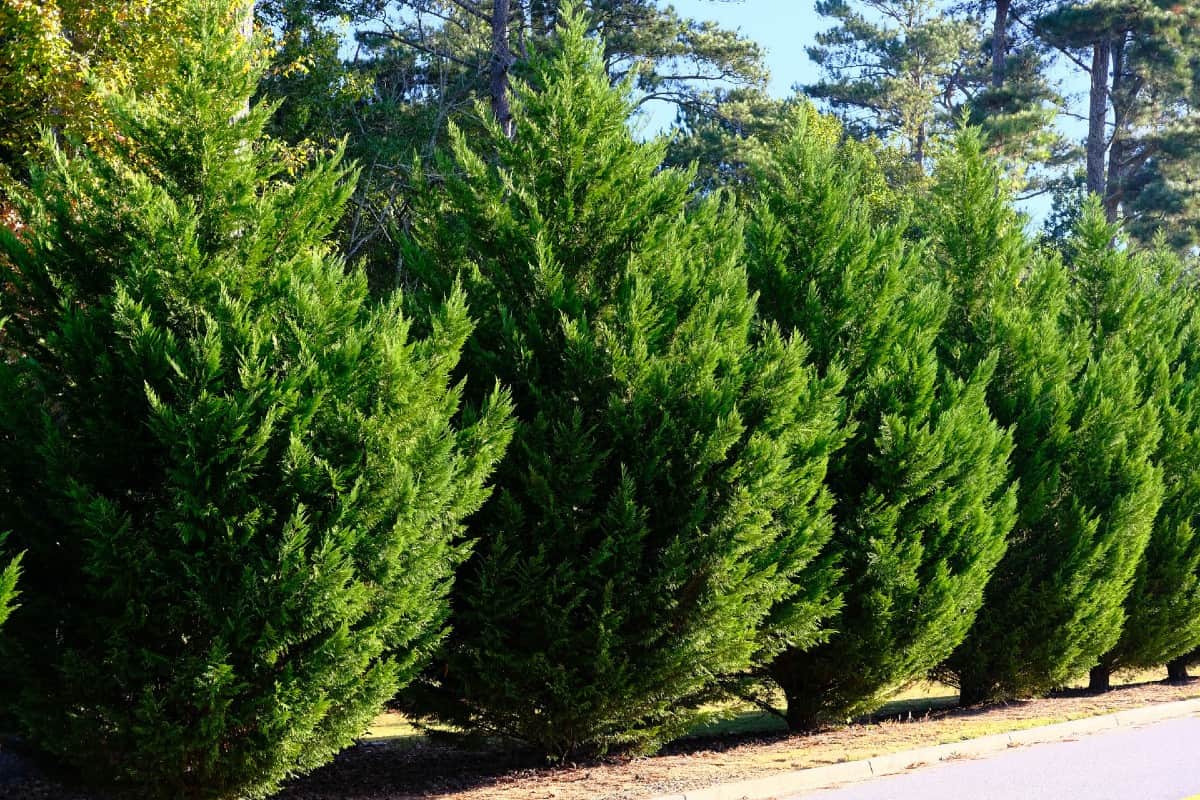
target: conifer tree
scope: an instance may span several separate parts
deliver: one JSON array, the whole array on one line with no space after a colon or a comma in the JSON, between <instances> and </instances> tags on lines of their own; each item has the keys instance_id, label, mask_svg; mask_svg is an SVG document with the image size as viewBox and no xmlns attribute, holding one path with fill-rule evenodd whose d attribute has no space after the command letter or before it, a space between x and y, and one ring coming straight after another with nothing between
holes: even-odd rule
<instances>
[{"instance_id":1,"label":"conifer tree","mask_svg":"<svg viewBox=\"0 0 1200 800\"><path fill-rule=\"evenodd\" d=\"M965 98L963 77L974 54L977 32L972 20L945 14L938 0L817 0L814 11L833 20L836 25L816 35L816 44L806 51L822 72L822 80L804 88L810 96L825 100L855 134L891 139L903 148L920 172L938 125L949 121Z\"/></svg>"},{"instance_id":2,"label":"conifer tree","mask_svg":"<svg viewBox=\"0 0 1200 800\"><path fill-rule=\"evenodd\" d=\"M812 111L798 116L796 130L774 148L760 170L759 197L749 234L752 286L761 293L764 317L808 338L819 368L847 370L845 425L849 440L831 461L829 483L835 496L833 550L843 571L838 587L845 600L829 640L813 648L794 646L775 661L770 672L786 694L788 725L803 729L841 720L879 705L889 692L928 673L960 643L982 601L983 588L1002 553L1014 516L1014 496L1007 483L1011 437L993 422L984 397L991 366L986 360L959 377L939 367L934 343L945 313L946 293L924 281L923 248L906 243L903 224L875 225L866 199L872 180L871 164L861 148L845 149L838 138L820 135L821 121Z\"/></svg>"},{"instance_id":3,"label":"conifer tree","mask_svg":"<svg viewBox=\"0 0 1200 800\"><path fill-rule=\"evenodd\" d=\"M1055 125L1056 118L1066 103L1059 89L1049 47L1037 37L1028 21L1035 17L1046 0L973 0L953 6L959 13L966 12L976 18L984 61L966 74L968 119L983 130L991 152L1001 158L1008 174L1020 178L1025 185L1042 186L1059 184L1063 178L1061 167L1077 158L1076 149Z\"/></svg>"},{"instance_id":4,"label":"conifer tree","mask_svg":"<svg viewBox=\"0 0 1200 800\"><path fill-rule=\"evenodd\" d=\"M407 265L435 297L460 280L481 319L463 358L472 385L498 379L513 389L519 429L498 474L496 494L472 522L480 543L455 587L453 637L415 704L465 728L515 737L556 758L618 747L645 750L683 729L693 716L689 706L722 676L741 671L782 642L811 643L831 606L829 565L815 557L830 533L824 473L835 427L837 375L820 380L808 366L803 341L767 327L756 344L753 301L742 262L741 222L718 198L699 199L690 188L693 172L660 168L666 142L639 143L628 127L630 87L611 88L598 43L587 36L577 9L571 9L550 51L533 59L530 83L515 88L513 138L491 120L485 141L470 143L456 130L443 192L431 191L418 203ZM790 596L788 609L768 619L771 609Z\"/></svg>"},{"instance_id":5,"label":"conifer tree","mask_svg":"<svg viewBox=\"0 0 1200 800\"><path fill-rule=\"evenodd\" d=\"M1150 244L1159 233L1167 236L1173 246L1186 253L1200 240L1200 206L1195 177L1200 158L1197 131L1200 121L1200 73L1195 66L1200 58L1200 7L1175 0L1047 0L1035 27L1042 39L1080 67L1089 80L1086 149L1086 190L1101 197L1109 221L1123 220L1125 229L1142 244Z\"/></svg>"},{"instance_id":6,"label":"conifer tree","mask_svg":"<svg viewBox=\"0 0 1200 800\"><path fill-rule=\"evenodd\" d=\"M283 780L322 764L363 732L379 709L421 666L443 636L453 567L464 555L459 522L485 499L483 483L507 439L506 400L487 403L476 421L455 428L461 389L449 377L471 326L460 294L435 313L428 338L411 338L397 301L378 307L369 302L365 278L334 255L325 241L351 189L352 173L336 159L321 161L292 181L280 176L275 145L261 135L271 108L246 106L259 75L252 47L237 30L241 5L197 0L176 66L154 94L110 98L120 138L102 151L60 149L50 140L20 212L29 225L19 237L0 229L7 358L0 367L0 522L24 551L21 608L6 624L1 707L31 742L96 781L140 798L264 798Z\"/></svg>"},{"instance_id":7,"label":"conifer tree","mask_svg":"<svg viewBox=\"0 0 1200 800\"><path fill-rule=\"evenodd\" d=\"M1100 211L1085 216L1073 243L1078 276L1093 286L1095 324L1100 336L1125 338L1139 361L1143 391L1158 412L1163 434L1153 458L1163 473L1164 496L1147 548L1125 603L1126 619L1120 639L1091 671L1091 688L1096 691L1109 689L1109 676L1117 669L1158 667L1200 647L1200 361L1197 357L1196 288L1194 279L1186 277L1180 260L1160 242L1158 250L1148 252L1131 249L1116 226L1106 224Z\"/></svg>"},{"instance_id":8,"label":"conifer tree","mask_svg":"<svg viewBox=\"0 0 1200 800\"><path fill-rule=\"evenodd\" d=\"M1073 310L1088 305L1089 279L1069 274L1058 259L1034 251L1004 188L999 168L985 157L979 131L962 131L939 163L929 203L921 215L936 246L938 275L951 290L951 315L938 340L942 360L960 371L985 361L989 353L999 353L996 377L988 390L992 410L1001 424L1014 427L1013 477L1019 482L1018 519L1007 551L986 590L986 601L968 636L946 665L959 685L963 704L1043 693L1086 672L1118 641L1123 620L1122 608L1158 507L1161 484L1151 460L1159 435L1154 412L1141 390L1139 369L1123 337L1101 337L1090 320L1075 317Z\"/></svg>"}]
</instances>

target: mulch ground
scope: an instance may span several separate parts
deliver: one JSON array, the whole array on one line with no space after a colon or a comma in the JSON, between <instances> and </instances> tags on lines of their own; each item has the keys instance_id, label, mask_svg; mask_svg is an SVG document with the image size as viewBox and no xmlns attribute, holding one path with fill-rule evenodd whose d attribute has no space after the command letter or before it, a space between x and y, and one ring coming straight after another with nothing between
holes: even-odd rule
<instances>
[{"instance_id":1,"label":"mulch ground","mask_svg":"<svg viewBox=\"0 0 1200 800\"><path fill-rule=\"evenodd\" d=\"M1200 679L1184 684L1148 683L1120 687L1099 696L1073 690L1047 699L1020 701L1000 706L932 711L922 716L870 721L812 735L745 735L686 740L671 745L660 755L644 758L612 758L592 763L545 767L518 751L502 749L472 750L429 739L364 742L344 752L334 763L290 785L274 800L414 800L433 797L454 800L632 800L785 771L869 757L927 745L958 741L983 735L1200 696ZM22 758L0 748L0 798L10 800L102 800L97 796L71 790Z\"/></svg>"}]
</instances>

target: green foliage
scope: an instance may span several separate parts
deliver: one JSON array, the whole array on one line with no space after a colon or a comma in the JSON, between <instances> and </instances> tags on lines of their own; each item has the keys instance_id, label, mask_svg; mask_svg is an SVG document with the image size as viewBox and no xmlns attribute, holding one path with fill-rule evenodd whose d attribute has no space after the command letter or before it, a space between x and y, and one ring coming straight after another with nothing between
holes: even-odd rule
<instances>
[{"instance_id":1,"label":"green foliage","mask_svg":"<svg viewBox=\"0 0 1200 800\"><path fill-rule=\"evenodd\" d=\"M276 58L261 88L263 96L281 102L271 130L293 143L317 150L348 137L347 152L365 167L358 193L338 234L346 253L366 258L373 285L389 289L397 283L396 230L406 226L407 197L414 178L409 170L414 151L427 161L446 143L447 123L452 120L471 137L482 135L482 121L474 113L474 101L488 96L490 67L497 62L518 77L527 70L527 55L551 37L561 15L558 0L513 1L499 52L492 33L493 0L260 0L254 6L261 25L276 34ZM686 16L661 0L586 0L583 4L590 35L604 34L605 64L612 84L632 80L638 103L712 111L723 88L760 89L767 83L761 47L738 31ZM338 54L353 51L354 59L344 60Z\"/></svg>"},{"instance_id":2,"label":"green foliage","mask_svg":"<svg viewBox=\"0 0 1200 800\"><path fill-rule=\"evenodd\" d=\"M319 766L361 734L382 705L418 671L443 637L453 567L466 556L460 521L485 500L484 480L508 439L506 400L494 400L456 429L461 387L449 379L471 325L459 293L435 313L426 339L411 339L398 300L378 308L369 301L364 277L333 254L326 241L351 190L352 176L337 158L319 162L292 183L280 178L276 145L261 135L271 108L244 106L260 75L250 48L218 2L194 4L177 65L154 95L110 98L125 149L114 155L58 149L51 141L19 210L29 226L19 237L0 228L7 357L0 370L0 522L24 550L21 610L6 623L3 708L32 742L91 778L141 798L246 798L267 796L284 779Z\"/></svg>"},{"instance_id":3,"label":"green foliage","mask_svg":"<svg viewBox=\"0 0 1200 800\"><path fill-rule=\"evenodd\" d=\"M0 0L0 135L0 179L24 168L25 153L35 150L44 126L99 146L113 133L106 105L98 99L103 86L147 89L159 82L173 61L175 44L186 32L182 23L186 3L181 0L149 0L132 4L118 0Z\"/></svg>"},{"instance_id":4,"label":"green foliage","mask_svg":"<svg viewBox=\"0 0 1200 800\"><path fill-rule=\"evenodd\" d=\"M1186 275L1180 262L1163 244L1150 253L1133 250L1119 236L1118 227L1104 224L1102 215L1086 208L1084 220L1075 242L1080 275L1095 287L1092 295L1099 336L1125 338L1138 359L1144 392L1157 410L1163 433L1153 460L1163 472L1163 502L1125 605L1127 617L1119 643L1101 659L1098 669L1103 676L1122 668L1159 666L1200 647L1200 393L1200 355L1197 351L1197 290L1194 277Z\"/></svg>"},{"instance_id":5,"label":"green foliage","mask_svg":"<svg viewBox=\"0 0 1200 800\"><path fill-rule=\"evenodd\" d=\"M456 583L454 631L440 665L415 703L465 728L516 737L557 758L619 747L647 750L686 727L695 702L722 676L739 672L784 643L811 643L832 606L829 565L815 556L829 536L828 497L822 482L835 428L837 374L819 380L807 366L804 342L770 327L757 331L742 258L741 222L718 198L698 199L689 172L660 168L665 142L639 143L628 128L629 93L610 86L599 43L586 37L582 19L570 14L551 51L533 62L530 83L515 90L515 135L511 140L493 123L486 139L472 146L460 131L452 137L454 162L443 164L444 192L432 187L417 204L407 265L435 297L460 280L481 317L463 358L471 384L498 379L513 388L520 427L498 474L497 492L472 523L481 544ZM766 617L791 597L786 613Z\"/></svg>"},{"instance_id":6,"label":"green foliage","mask_svg":"<svg viewBox=\"0 0 1200 800\"><path fill-rule=\"evenodd\" d=\"M1200 166L1200 51L1200 6L1175 0L1052 0L1044 3L1036 27L1042 39L1085 65L1097 57L1104 65L1105 80L1093 84L1091 101L1104 111L1090 124L1087 148L1098 169L1091 176L1089 190L1101 196L1110 220L1123 219L1126 232L1143 245L1149 245L1161 234L1177 251L1187 252L1200 241L1200 205L1194 177Z\"/></svg>"},{"instance_id":7,"label":"green foliage","mask_svg":"<svg viewBox=\"0 0 1200 800\"><path fill-rule=\"evenodd\" d=\"M810 649L799 643L777 659L770 671L787 695L789 725L803 729L838 721L878 706L893 690L927 673L949 655L967 633L1013 522L1015 496L1008 486L1009 435L993 422L984 397L991 366L986 359L967 372L965 382L939 367L935 343L948 302L944 292L925 281L924 250L905 243L903 224L874 225L868 196L879 170L860 148L845 149L837 137L822 135L823 120L811 111L796 116L796 126L762 164L758 201L750 231L751 276L767 319L810 340L820 369L846 369L845 445L831 462L829 483L835 495L833 551L844 571L838 586L845 602L828 641Z\"/></svg>"},{"instance_id":8,"label":"green foliage","mask_svg":"<svg viewBox=\"0 0 1200 800\"><path fill-rule=\"evenodd\" d=\"M815 114L810 100L798 94L784 100L776 100L759 91L732 91L719 94L714 108L690 107L681 110L676 122L681 130L671 139L666 163L676 166L694 166L697 172L697 186L706 192L727 186L744 190L753 184L753 165L783 143L798 126L804 126L807 138L818 137L831 144L838 143L839 170L842 162L865 158L876 162L878 168L860 174L862 197L870 207L874 222L896 221L907 214L920 187L912 178L911 165L900 150L886 146L875 138L862 142L848 137L843 127L835 117Z\"/></svg>"},{"instance_id":9,"label":"green foliage","mask_svg":"<svg viewBox=\"0 0 1200 800\"><path fill-rule=\"evenodd\" d=\"M897 140L920 170L936 125L952 118L961 86L954 83L971 57L976 35L971 22L941 12L936 0L819 0L814 8L818 14L832 18L836 25L816 35L816 45L808 48L809 56L823 72L823 80L805 88L812 97L826 100L856 134Z\"/></svg>"},{"instance_id":10,"label":"green foliage","mask_svg":"<svg viewBox=\"0 0 1200 800\"><path fill-rule=\"evenodd\" d=\"M10 562L0 573L0 626L2 626L14 609L15 601L20 594L16 587L20 572L20 556ZM0 535L0 545L4 544L6 535Z\"/></svg>"},{"instance_id":11,"label":"green foliage","mask_svg":"<svg viewBox=\"0 0 1200 800\"><path fill-rule=\"evenodd\" d=\"M1117 642L1124 618L1123 606L1160 502L1161 480L1151 461L1159 436L1155 410L1147 400L1128 336L1101 334L1097 326L1102 307L1093 302L1108 273L1094 265L1069 273L1058 260L1033 250L1000 183L1000 169L986 158L980 132L965 129L939 163L929 204L921 213L935 239L939 275L950 290L951 315L938 341L943 361L960 370L982 362L994 351L999 359L988 399L999 422L1014 429L1013 475L1019 482L1018 519L1007 551L988 586L985 603L970 634L946 665L961 687L963 703L1043 693L1089 670Z\"/></svg>"},{"instance_id":12,"label":"green foliage","mask_svg":"<svg viewBox=\"0 0 1200 800\"><path fill-rule=\"evenodd\" d=\"M671 139L666 158L667 165L678 167L696 166L698 186L707 192L723 187L743 185L751 179L749 167L755 148L780 138L790 125L791 108L796 102L808 103L798 99L776 100L761 89L716 90L711 97L712 103L706 106L692 105L680 108L676 121L678 133Z\"/></svg>"}]
</instances>

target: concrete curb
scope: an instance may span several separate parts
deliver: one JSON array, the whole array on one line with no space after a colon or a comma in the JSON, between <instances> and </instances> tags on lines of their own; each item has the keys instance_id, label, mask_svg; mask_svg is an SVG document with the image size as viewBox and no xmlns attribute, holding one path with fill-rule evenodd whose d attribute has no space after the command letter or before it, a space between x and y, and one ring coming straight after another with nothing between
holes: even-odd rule
<instances>
[{"instance_id":1,"label":"concrete curb","mask_svg":"<svg viewBox=\"0 0 1200 800\"><path fill-rule=\"evenodd\" d=\"M1154 705L1039 727L879 756L875 758L787 772L761 778L716 785L680 793L657 796L649 800L771 800L801 793L903 772L913 768L965 757L975 757L1001 752L1012 747L1054 742L1122 727L1130 727L1200 713L1200 698Z\"/></svg>"}]
</instances>

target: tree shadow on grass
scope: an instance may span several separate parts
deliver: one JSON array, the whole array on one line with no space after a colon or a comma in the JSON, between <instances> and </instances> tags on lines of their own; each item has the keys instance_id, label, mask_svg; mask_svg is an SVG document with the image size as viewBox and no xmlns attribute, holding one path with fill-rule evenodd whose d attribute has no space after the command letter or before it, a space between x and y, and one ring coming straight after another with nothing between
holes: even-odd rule
<instances>
[{"instance_id":1,"label":"tree shadow on grass","mask_svg":"<svg viewBox=\"0 0 1200 800\"><path fill-rule=\"evenodd\" d=\"M540 775L549 776L582 769L581 779L589 767L627 763L633 759L619 754L580 763L549 765L530 750L502 742L471 746L449 737L403 737L398 739L366 741L342 753L332 764L294 782L273 800L411 800L449 795L459 791L481 790ZM781 718L764 711L748 710L698 728L695 732L665 745L659 753L664 756L724 751L748 745L775 743L799 736L788 731ZM902 720L914 722L943 715L957 702L956 694L889 702L876 713L855 722L868 723Z\"/></svg>"}]
</instances>

